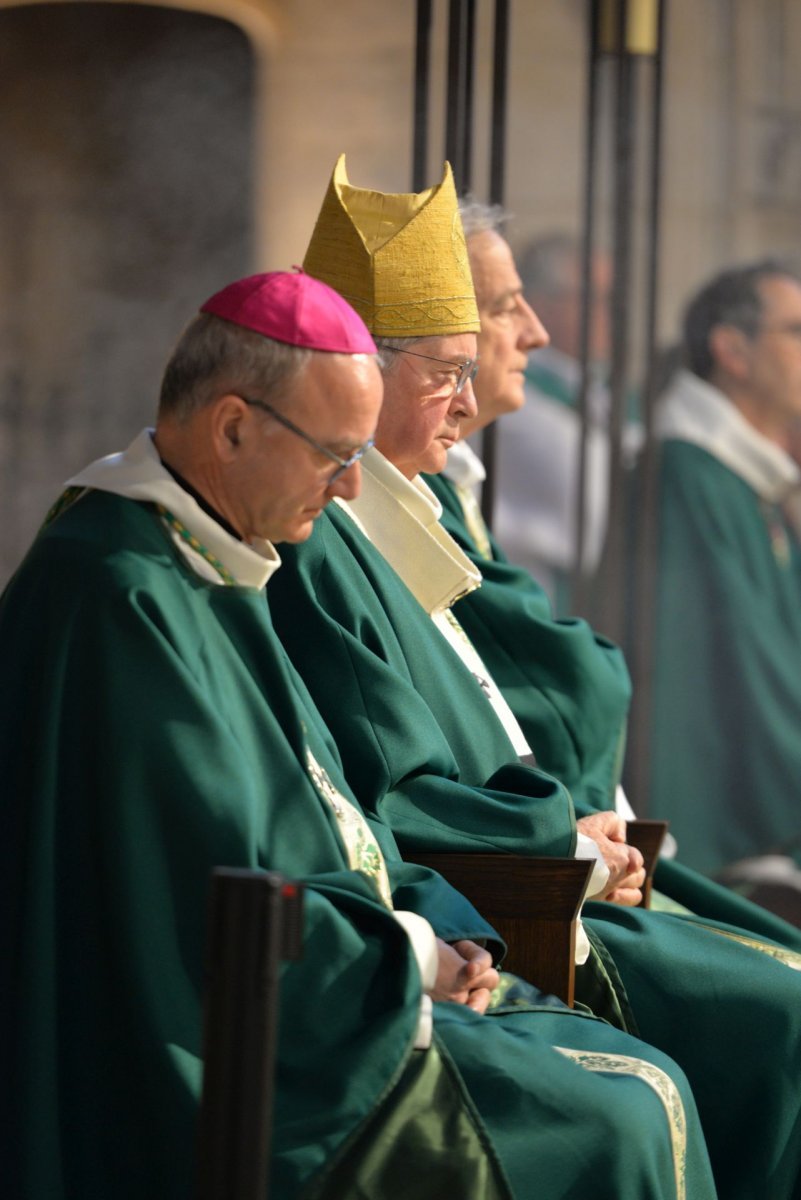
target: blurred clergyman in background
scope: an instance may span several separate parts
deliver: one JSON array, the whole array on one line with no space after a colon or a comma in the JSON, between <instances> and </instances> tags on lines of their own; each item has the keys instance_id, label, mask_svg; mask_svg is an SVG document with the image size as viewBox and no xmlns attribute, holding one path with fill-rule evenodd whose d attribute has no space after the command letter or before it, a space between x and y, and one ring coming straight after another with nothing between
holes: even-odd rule
<instances>
[{"instance_id":1,"label":"blurred clergyman in background","mask_svg":"<svg viewBox=\"0 0 801 1200\"><path fill-rule=\"evenodd\" d=\"M670 819L686 863L712 873L737 860L797 850L801 837L801 814L798 807L801 763L801 471L792 454L792 433L801 413L801 278L780 262L765 261L725 271L706 284L689 303L684 320L684 363L660 402L657 428L661 443L661 525L651 799L653 810ZM793 874L792 861L762 861L761 870L783 866Z\"/></svg>"}]
</instances>

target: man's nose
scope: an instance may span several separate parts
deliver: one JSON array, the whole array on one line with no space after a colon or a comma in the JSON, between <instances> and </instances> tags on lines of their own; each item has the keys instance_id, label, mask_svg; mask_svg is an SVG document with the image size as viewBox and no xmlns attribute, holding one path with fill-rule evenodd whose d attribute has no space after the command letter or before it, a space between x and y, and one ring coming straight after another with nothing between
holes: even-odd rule
<instances>
[{"instance_id":1,"label":"man's nose","mask_svg":"<svg viewBox=\"0 0 801 1200\"><path fill-rule=\"evenodd\" d=\"M478 411L472 380L468 379L459 393L454 393L450 408L451 415L464 419L471 419L477 415Z\"/></svg>"},{"instance_id":2,"label":"man's nose","mask_svg":"<svg viewBox=\"0 0 801 1200\"><path fill-rule=\"evenodd\" d=\"M337 497L346 500L355 499L361 492L361 462L357 461L334 480L326 490L326 495L330 498Z\"/></svg>"},{"instance_id":3,"label":"man's nose","mask_svg":"<svg viewBox=\"0 0 801 1200\"><path fill-rule=\"evenodd\" d=\"M524 319L522 324L520 340L523 348L528 351L543 348L550 343L550 336L534 310L522 297L521 303Z\"/></svg>"}]
</instances>

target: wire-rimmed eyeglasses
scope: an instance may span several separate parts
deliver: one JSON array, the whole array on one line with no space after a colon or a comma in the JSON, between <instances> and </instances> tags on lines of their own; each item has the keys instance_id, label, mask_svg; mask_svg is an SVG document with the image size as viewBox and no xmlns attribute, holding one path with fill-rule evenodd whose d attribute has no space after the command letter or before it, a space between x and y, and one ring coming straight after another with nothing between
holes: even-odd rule
<instances>
[{"instance_id":1,"label":"wire-rimmed eyeglasses","mask_svg":"<svg viewBox=\"0 0 801 1200\"><path fill-rule=\"evenodd\" d=\"M357 463L374 444L374 437L370 438L356 449L346 460L342 458L327 447L318 442L290 420L266 402L241 396L245 403L251 406L259 408L267 412L278 422L326 457L337 464L328 481L329 486L342 476L349 469Z\"/></svg>"},{"instance_id":2,"label":"wire-rimmed eyeglasses","mask_svg":"<svg viewBox=\"0 0 801 1200\"><path fill-rule=\"evenodd\" d=\"M458 370L458 375L455 382L454 395L460 395L468 381L474 380L479 370L479 357L461 361L446 360L425 355L409 350L391 346L382 346L381 350L388 350L393 353L401 353L446 365Z\"/></svg>"}]
</instances>

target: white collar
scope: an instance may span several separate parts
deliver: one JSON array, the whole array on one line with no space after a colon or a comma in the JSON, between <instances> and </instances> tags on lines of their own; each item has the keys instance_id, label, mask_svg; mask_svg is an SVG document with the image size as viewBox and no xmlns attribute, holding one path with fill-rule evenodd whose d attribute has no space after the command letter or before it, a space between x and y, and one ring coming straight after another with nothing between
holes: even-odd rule
<instances>
[{"instance_id":1,"label":"white collar","mask_svg":"<svg viewBox=\"0 0 801 1200\"><path fill-rule=\"evenodd\" d=\"M706 450L741 478L763 499L772 503L780 503L801 484L801 471L791 456L755 429L721 391L688 371L681 370L658 405L655 426L659 439L673 438L688 442Z\"/></svg>"},{"instance_id":2,"label":"white collar","mask_svg":"<svg viewBox=\"0 0 801 1200\"><path fill-rule=\"evenodd\" d=\"M448 609L455 601L480 585L482 575L438 521L443 510L436 496L419 476L410 482L374 447L362 458L362 489L359 497L348 502L337 501L352 517L406 584L429 615Z\"/></svg>"},{"instance_id":3,"label":"white collar","mask_svg":"<svg viewBox=\"0 0 801 1200\"><path fill-rule=\"evenodd\" d=\"M460 440L448 451L446 465L443 474L453 482L459 486L472 489L486 480L486 471L482 461L466 440Z\"/></svg>"},{"instance_id":4,"label":"white collar","mask_svg":"<svg viewBox=\"0 0 801 1200\"><path fill-rule=\"evenodd\" d=\"M162 464L152 439L152 430L144 429L124 452L113 454L95 461L68 481L66 486L84 487L108 492L134 500L161 503L214 555L241 586L263 588L280 563L278 553L270 542L261 540L249 545L235 538L201 508L193 497L179 485Z\"/></svg>"},{"instance_id":5,"label":"white collar","mask_svg":"<svg viewBox=\"0 0 801 1200\"><path fill-rule=\"evenodd\" d=\"M357 500L342 504L407 586L470 672L480 683L518 754L529 754L530 750L519 724L476 650L450 610L454 602L480 585L482 575L440 524L441 504L419 476L410 482L374 448L363 458L362 491Z\"/></svg>"}]
</instances>

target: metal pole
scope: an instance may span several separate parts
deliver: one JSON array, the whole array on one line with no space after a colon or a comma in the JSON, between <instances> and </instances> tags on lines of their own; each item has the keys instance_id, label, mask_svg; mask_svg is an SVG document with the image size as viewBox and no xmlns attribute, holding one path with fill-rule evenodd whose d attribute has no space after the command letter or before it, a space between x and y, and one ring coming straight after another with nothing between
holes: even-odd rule
<instances>
[{"instance_id":1,"label":"metal pole","mask_svg":"<svg viewBox=\"0 0 801 1200\"><path fill-rule=\"evenodd\" d=\"M489 201L493 204L503 204L505 193L505 169L509 24L509 0L496 0L494 19L492 99L489 186ZM497 494L497 423L493 422L482 431L482 454L486 475L481 494L481 511L487 525L491 530Z\"/></svg>"},{"instance_id":2,"label":"metal pole","mask_svg":"<svg viewBox=\"0 0 801 1200\"><path fill-rule=\"evenodd\" d=\"M598 600L600 629L615 642L621 642L625 634L625 550L627 534L621 445L626 398L629 351L632 215L634 211L634 80L635 60L627 50L626 33L629 2L622 0L617 9L617 48L614 115L615 169L613 196L613 243L612 328L609 385L609 492L607 538L602 564Z\"/></svg>"},{"instance_id":3,"label":"metal pole","mask_svg":"<svg viewBox=\"0 0 801 1200\"><path fill-rule=\"evenodd\" d=\"M598 0L594 0L590 7L588 51L585 163L585 181L583 203L584 234L581 271L581 299L579 343L580 380L576 400L576 408L580 431L578 452L575 533L576 554L571 589L571 611L585 615L590 607L589 582L583 570L584 547L586 538L586 478L588 458L588 414L590 331L593 296L592 266L595 235L595 196L597 188L597 149L600 115L600 17Z\"/></svg>"},{"instance_id":4,"label":"metal pole","mask_svg":"<svg viewBox=\"0 0 801 1200\"><path fill-rule=\"evenodd\" d=\"M465 115L464 109L465 95L464 77L465 69L466 11L464 0L450 0L448 26L448 56L447 69L445 154L453 170L457 192L461 192L464 166L463 157Z\"/></svg>"},{"instance_id":5,"label":"metal pole","mask_svg":"<svg viewBox=\"0 0 801 1200\"><path fill-rule=\"evenodd\" d=\"M425 188L428 152L428 110L430 79L430 50L432 15L432 0L417 0L414 95L412 189L416 193Z\"/></svg>"},{"instance_id":6,"label":"metal pole","mask_svg":"<svg viewBox=\"0 0 801 1200\"><path fill-rule=\"evenodd\" d=\"M645 345L647 372L641 407L645 439L638 466L637 515L634 543L633 584L633 630L630 660L636 702L632 713L626 783L641 815L646 815L650 780L649 763L652 690L651 683L656 617L659 527L658 512L659 447L654 438L655 364L657 345L659 260L661 224L661 164L664 79L664 53L667 0L658 0L658 33L652 85L649 192L648 196L650 233L647 287Z\"/></svg>"},{"instance_id":7,"label":"metal pole","mask_svg":"<svg viewBox=\"0 0 801 1200\"><path fill-rule=\"evenodd\" d=\"M468 194L472 186L472 138L473 130L475 47L476 7L475 0L465 0L464 35L464 66L462 75L463 85L463 119L461 131L461 184L458 188L459 194Z\"/></svg>"},{"instance_id":8,"label":"metal pole","mask_svg":"<svg viewBox=\"0 0 801 1200\"><path fill-rule=\"evenodd\" d=\"M509 36L510 25L509 10L509 0L496 0L494 21L492 97L489 193L489 203L494 204L503 204L505 199L505 181Z\"/></svg>"}]
</instances>

